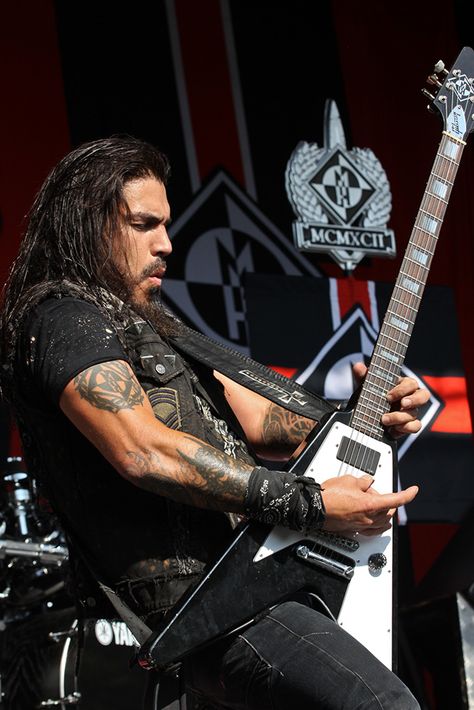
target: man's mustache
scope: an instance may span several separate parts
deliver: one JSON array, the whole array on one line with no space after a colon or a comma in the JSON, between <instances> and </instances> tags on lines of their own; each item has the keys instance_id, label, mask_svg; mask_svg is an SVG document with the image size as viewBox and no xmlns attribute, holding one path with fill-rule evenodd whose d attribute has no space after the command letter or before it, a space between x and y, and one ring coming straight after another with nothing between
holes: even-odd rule
<instances>
[{"instance_id":1,"label":"man's mustache","mask_svg":"<svg viewBox=\"0 0 474 710\"><path fill-rule=\"evenodd\" d=\"M140 280L149 276L155 275L158 272L160 272L160 275L163 275L167 267L165 259L161 257L157 257L154 263L146 267L142 272L140 276Z\"/></svg>"}]
</instances>

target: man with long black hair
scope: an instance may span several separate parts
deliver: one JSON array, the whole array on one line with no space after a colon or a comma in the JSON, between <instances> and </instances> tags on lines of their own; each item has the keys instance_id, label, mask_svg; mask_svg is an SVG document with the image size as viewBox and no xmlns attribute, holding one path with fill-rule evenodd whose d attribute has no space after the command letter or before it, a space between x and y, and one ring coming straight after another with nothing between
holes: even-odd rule
<instances>
[{"instance_id":1,"label":"man with long black hair","mask_svg":"<svg viewBox=\"0 0 474 710\"><path fill-rule=\"evenodd\" d=\"M1 325L2 389L17 414L29 468L45 488L68 533L93 572L118 591L133 608L150 621L168 610L231 538L230 512L299 529L351 530L370 535L386 530L397 507L411 502L417 487L382 496L372 488L372 477L335 476L329 470L322 490L313 479L259 467L256 457L287 459L315 424L314 419L287 410L192 357L184 357L178 343L192 334L160 306L159 292L171 246L166 229L171 214L165 190L169 171L167 159L152 146L127 136L85 144L64 158L47 178L31 210L28 227L6 287ZM189 687L225 708L416 708L416 702L398 679L333 622L300 601L289 601L274 608L246 630L191 658L187 666ZM387 395L398 407L383 417L383 424L404 433L419 431L416 409L428 396L406 377Z\"/></svg>"}]
</instances>

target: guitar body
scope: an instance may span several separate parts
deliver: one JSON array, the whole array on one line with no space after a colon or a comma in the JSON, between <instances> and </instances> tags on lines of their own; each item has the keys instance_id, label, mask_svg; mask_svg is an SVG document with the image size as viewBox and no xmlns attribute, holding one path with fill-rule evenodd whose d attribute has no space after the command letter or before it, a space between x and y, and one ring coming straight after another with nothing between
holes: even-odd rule
<instances>
[{"instance_id":1,"label":"guitar body","mask_svg":"<svg viewBox=\"0 0 474 710\"><path fill-rule=\"evenodd\" d=\"M394 636L392 618L393 586L393 548L391 530L377 537L323 533L309 536L278 526L274 528L251 521L238 526L232 543L221 558L209 569L197 586L185 595L140 651L140 661L143 665L163 668L217 639L251 622L257 615L302 591L310 592L321 600L323 608L388 666L392 664ZM367 450L380 453L375 472L376 488L381 492L393 491L395 457L393 444L373 440L351 429L348 424L350 412L336 412L308 440L305 450L291 465L290 469L299 475L309 475L317 480L337 475L363 475L364 470L336 458L343 438L352 436L352 448L347 447L346 457L353 455L354 445L366 446L367 451L357 450L363 466L373 465L374 458ZM370 624L364 623L365 615L350 612L353 603L359 608L370 606ZM383 561L381 569L370 569L370 564L376 566Z\"/></svg>"},{"instance_id":2,"label":"guitar body","mask_svg":"<svg viewBox=\"0 0 474 710\"><path fill-rule=\"evenodd\" d=\"M336 616L340 626L353 635L390 669L394 664L395 632L394 621L396 613L394 594L394 544L395 522L391 529L381 535L367 536L357 534L345 535L340 539L347 545L353 540L355 549L346 552L353 562L353 576L345 594L341 608ZM398 488L396 443L387 437L381 440L374 439L350 427L351 412L336 412L326 423L307 446L303 453L289 470L312 477L320 483L332 476L348 475L359 476L370 473L374 478L373 488L380 493L390 493ZM265 543L266 548L278 549L276 537L284 528L275 528ZM330 548L338 550L337 537L332 541L330 536L326 543ZM369 615L354 613L355 609L364 609L369 606ZM341 444L349 441L345 454L340 455ZM341 460L342 458L355 459L355 464ZM295 535L290 531L284 531L290 535Z\"/></svg>"}]
</instances>

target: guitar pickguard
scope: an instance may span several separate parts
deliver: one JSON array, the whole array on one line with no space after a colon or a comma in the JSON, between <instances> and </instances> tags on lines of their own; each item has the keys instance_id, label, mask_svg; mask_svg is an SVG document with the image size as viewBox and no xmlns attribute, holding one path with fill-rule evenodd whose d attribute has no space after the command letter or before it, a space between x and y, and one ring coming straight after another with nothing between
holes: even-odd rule
<instances>
[{"instance_id":1,"label":"guitar pickguard","mask_svg":"<svg viewBox=\"0 0 474 710\"><path fill-rule=\"evenodd\" d=\"M332 555L341 552L353 561L353 574L337 619L339 624L356 638L387 666L392 667L393 626L392 621L393 589L393 531L389 530L378 536L327 534L305 536L304 546L309 548L308 541L312 540L319 557L323 549L323 561L309 557L302 563L313 565L316 570L324 566L326 558L330 564ZM372 467L375 480L373 486L380 493L393 492L394 476L394 450L391 444L373 439L355 430L339 419L332 419L329 428L325 427L321 441L316 437L312 447L313 454L304 473L321 483L329 477L350 474L358 477L368 472L337 458L343 440L349 441L349 448L346 443L345 458L351 458L350 446L364 468ZM254 564L302 540L301 534L279 526L272 529L253 559ZM373 459L377 460L376 470L373 470ZM364 608L368 610L368 614L363 613Z\"/></svg>"}]
</instances>

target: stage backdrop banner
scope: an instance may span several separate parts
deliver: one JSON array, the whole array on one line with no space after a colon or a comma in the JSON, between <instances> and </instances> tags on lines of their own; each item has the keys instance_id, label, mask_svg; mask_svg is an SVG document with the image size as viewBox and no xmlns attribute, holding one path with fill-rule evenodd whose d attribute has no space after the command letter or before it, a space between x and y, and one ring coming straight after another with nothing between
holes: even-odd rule
<instances>
[{"instance_id":1,"label":"stage backdrop banner","mask_svg":"<svg viewBox=\"0 0 474 710\"><path fill-rule=\"evenodd\" d=\"M251 354L256 359L297 380L311 390L330 398L347 399L354 388L351 364L363 360L368 363L391 293L392 285L352 279L334 279L248 274L245 284L245 295ZM460 352L458 332L452 291L449 287L427 286L409 348L403 373L418 379L420 386L427 388L432 396L420 415L424 427L418 435L401 438L399 443L400 481L403 487L416 483L422 490L406 512L409 521L429 521L459 523L474 502L474 450L472 444L472 429Z\"/></svg>"}]
</instances>

